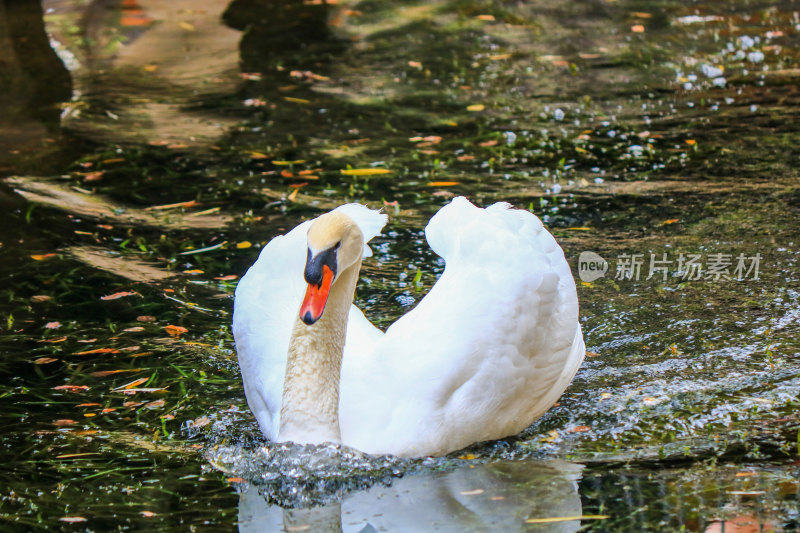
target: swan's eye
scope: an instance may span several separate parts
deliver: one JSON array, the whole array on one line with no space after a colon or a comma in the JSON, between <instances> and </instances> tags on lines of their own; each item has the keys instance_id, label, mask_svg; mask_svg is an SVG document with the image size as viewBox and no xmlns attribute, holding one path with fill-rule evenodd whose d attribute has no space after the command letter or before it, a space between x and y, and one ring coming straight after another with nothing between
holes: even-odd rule
<instances>
[{"instance_id":1,"label":"swan's eye","mask_svg":"<svg viewBox=\"0 0 800 533\"><path fill-rule=\"evenodd\" d=\"M331 249L336 250L338 250L339 249L341 245L341 241L340 241Z\"/></svg>"}]
</instances>

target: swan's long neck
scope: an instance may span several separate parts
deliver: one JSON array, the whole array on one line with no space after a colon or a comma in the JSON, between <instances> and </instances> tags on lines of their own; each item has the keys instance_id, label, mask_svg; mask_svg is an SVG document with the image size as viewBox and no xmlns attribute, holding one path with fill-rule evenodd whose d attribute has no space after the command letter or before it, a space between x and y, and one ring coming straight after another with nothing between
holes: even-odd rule
<instances>
[{"instance_id":1,"label":"swan's long neck","mask_svg":"<svg viewBox=\"0 0 800 533\"><path fill-rule=\"evenodd\" d=\"M332 287L322 317L310 327L296 317L289 346L286 372L283 391L278 442L289 441L315 444L341 441L338 410L341 362L344 348L349 309L352 304L361 263L360 261L342 272Z\"/></svg>"}]
</instances>

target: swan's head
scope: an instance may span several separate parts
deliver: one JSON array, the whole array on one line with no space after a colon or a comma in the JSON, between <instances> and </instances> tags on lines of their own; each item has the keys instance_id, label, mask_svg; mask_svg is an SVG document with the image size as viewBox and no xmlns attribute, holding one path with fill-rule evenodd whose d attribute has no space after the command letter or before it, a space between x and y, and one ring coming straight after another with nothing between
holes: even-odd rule
<instances>
[{"instance_id":1,"label":"swan's head","mask_svg":"<svg viewBox=\"0 0 800 533\"><path fill-rule=\"evenodd\" d=\"M340 212L332 211L317 218L308 230L308 252L304 275L308 287L300 311L300 318L309 326L322 317L330 290L342 272L360 261L364 248L364 236L357 224L348 216Z\"/></svg>"}]
</instances>

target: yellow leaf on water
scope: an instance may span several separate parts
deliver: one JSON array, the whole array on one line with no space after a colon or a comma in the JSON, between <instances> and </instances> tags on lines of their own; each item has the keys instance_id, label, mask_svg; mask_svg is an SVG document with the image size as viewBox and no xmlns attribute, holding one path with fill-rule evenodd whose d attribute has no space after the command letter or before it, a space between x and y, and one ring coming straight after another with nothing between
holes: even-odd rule
<instances>
[{"instance_id":1,"label":"yellow leaf on water","mask_svg":"<svg viewBox=\"0 0 800 533\"><path fill-rule=\"evenodd\" d=\"M479 112L485 110L485 105L483 104L475 104L467 106L467 111L474 112Z\"/></svg>"},{"instance_id":2,"label":"yellow leaf on water","mask_svg":"<svg viewBox=\"0 0 800 533\"><path fill-rule=\"evenodd\" d=\"M286 166L300 164L305 163L305 160L294 160L290 161L286 160L273 160L272 163L273 165L282 166Z\"/></svg>"},{"instance_id":3,"label":"yellow leaf on water","mask_svg":"<svg viewBox=\"0 0 800 533\"><path fill-rule=\"evenodd\" d=\"M298 103L303 104L310 104L311 102L310 100L292 97L285 96L283 99L288 102Z\"/></svg>"},{"instance_id":4,"label":"yellow leaf on water","mask_svg":"<svg viewBox=\"0 0 800 533\"><path fill-rule=\"evenodd\" d=\"M450 186L459 185L460 183L461 182L453 181L433 181L426 184L429 186Z\"/></svg>"},{"instance_id":5,"label":"yellow leaf on water","mask_svg":"<svg viewBox=\"0 0 800 533\"><path fill-rule=\"evenodd\" d=\"M458 456L459 459L468 460L472 460L477 458L478 456L474 454L468 453L466 454L465 454Z\"/></svg>"},{"instance_id":6,"label":"yellow leaf on water","mask_svg":"<svg viewBox=\"0 0 800 533\"><path fill-rule=\"evenodd\" d=\"M569 227L568 230L577 231L590 231L593 229L589 227Z\"/></svg>"},{"instance_id":7,"label":"yellow leaf on water","mask_svg":"<svg viewBox=\"0 0 800 533\"><path fill-rule=\"evenodd\" d=\"M179 26L183 29L189 31L195 31L196 28L190 23L189 22L181 21L180 23L179 21Z\"/></svg>"},{"instance_id":8,"label":"yellow leaf on water","mask_svg":"<svg viewBox=\"0 0 800 533\"><path fill-rule=\"evenodd\" d=\"M299 188L295 188L292 193L288 196L288 200L294 202L294 200L295 202L299 192Z\"/></svg>"},{"instance_id":9,"label":"yellow leaf on water","mask_svg":"<svg viewBox=\"0 0 800 533\"><path fill-rule=\"evenodd\" d=\"M238 243L237 242L236 247L238 249L246 249L252 247L252 243L249 241L242 241Z\"/></svg>"},{"instance_id":10,"label":"yellow leaf on water","mask_svg":"<svg viewBox=\"0 0 800 533\"><path fill-rule=\"evenodd\" d=\"M55 256L57 255L54 253L49 253L47 254L35 254L30 256L33 260L40 261L45 260Z\"/></svg>"},{"instance_id":11,"label":"yellow leaf on water","mask_svg":"<svg viewBox=\"0 0 800 533\"><path fill-rule=\"evenodd\" d=\"M341 169L340 172L342 175L355 176L361 176L380 175L387 174L393 172L389 169L381 168L358 168L356 169Z\"/></svg>"},{"instance_id":12,"label":"yellow leaf on water","mask_svg":"<svg viewBox=\"0 0 800 533\"><path fill-rule=\"evenodd\" d=\"M578 515L574 516L556 517L526 519L525 523L531 524L550 523L578 520L603 520L609 518L609 515Z\"/></svg>"},{"instance_id":13,"label":"yellow leaf on water","mask_svg":"<svg viewBox=\"0 0 800 533\"><path fill-rule=\"evenodd\" d=\"M666 225L673 224L679 222L679 219L669 219L662 222L662 225Z\"/></svg>"},{"instance_id":14,"label":"yellow leaf on water","mask_svg":"<svg viewBox=\"0 0 800 533\"><path fill-rule=\"evenodd\" d=\"M539 439L541 442L545 442L549 443L554 442L559 439L559 433L555 430L551 430L546 437L543 437Z\"/></svg>"}]
</instances>

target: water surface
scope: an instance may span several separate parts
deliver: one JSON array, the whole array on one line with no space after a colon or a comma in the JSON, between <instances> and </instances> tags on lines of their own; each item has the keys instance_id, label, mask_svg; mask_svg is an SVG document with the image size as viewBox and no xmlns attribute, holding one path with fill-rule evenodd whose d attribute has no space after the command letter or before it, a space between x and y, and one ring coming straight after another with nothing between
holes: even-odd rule
<instances>
[{"instance_id":1,"label":"water surface","mask_svg":"<svg viewBox=\"0 0 800 533\"><path fill-rule=\"evenodd\" d=\"M47 0L42 11L9 3L0 8L0 47L9 51L1 71L0 154L0 309L4 463L0 518L7 529L219 529L312 531L528 531L788 531L798 528L798 328L798 50L799 9L794 2L697 4L621 2L380 2L106 2ZM427 219L457 193L483 205L502 199L539 215L560 242L577 277L579 254L591 251L608 261L606 276L578 283L588 358L559 404L521 435L433 460L371 458L346 449L274 446L262 440L244 401L229 328L234 286L269 238L348 200L385 208L391 220L363 269L356 302L383 328L412 307L433 284L443 268L421 235ZM347 169L389 170L382 174L348 176Z\"/></svg>"}]
</instances>

